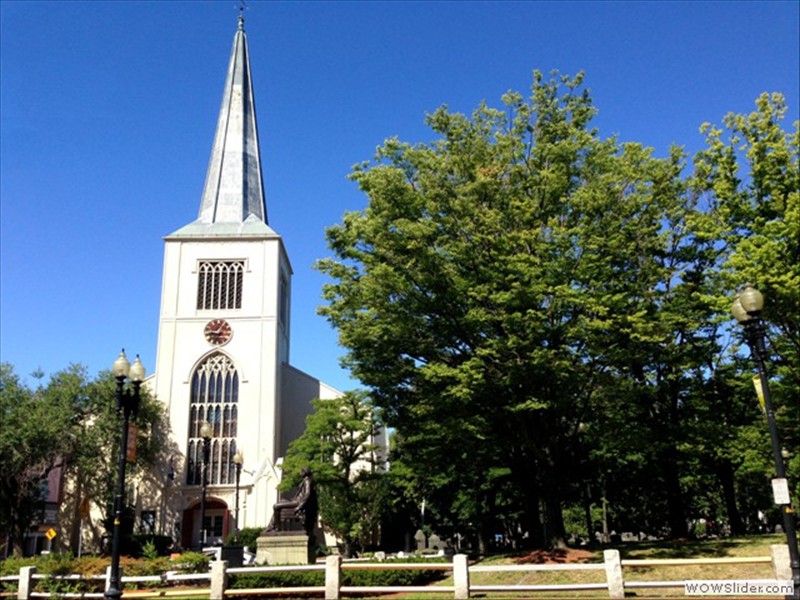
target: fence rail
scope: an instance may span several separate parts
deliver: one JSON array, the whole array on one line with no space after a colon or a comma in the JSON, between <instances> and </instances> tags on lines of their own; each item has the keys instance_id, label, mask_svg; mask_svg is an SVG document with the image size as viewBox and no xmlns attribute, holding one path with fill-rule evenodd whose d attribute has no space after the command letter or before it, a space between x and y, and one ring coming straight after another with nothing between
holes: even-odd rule
<instances>
[{"instance_id":1,"label":"fence rail","mask_svg":"<svg viewBox=\"0 0 800 600\"><path fill-rule=\"evenodd\" d=\"M609 599L624 599L625 589L658 588L684 588L685 581L624 581L623 568L670 566L771 563L777 580L791 579L788 549L786 545L773 545L769 556L721 558L673 559L621 559L618 550L604 550L604 563L513 565L470 565L466 555L456 554L451 563L344 563L340 556L328 556L324 564L292 566L267 566L228 568L225 561L215 561L208 573L182 574L172 571L155 576L122 577L122 583L165 583L210 582L210 587L196 587L181 590L161 589L152 591L130 590L123 592L123 598L132 599L192 596L206 596L211 600L222 600L226 598L298 594L322 596L327 600L338 600L349 595L404 593L425 594L450 594L457 600L469 599L473 593L499 592L515 593L607 590ZM347 571L388 570L408 570L412 569L452 571L452 585L410 586L356 586L342 585L342 572ZM540 585L486 585L470 584L470 575L480 573L570 571L592 571L605 571L605 582ZM59 593L35 591L36 582L44 579L56 581L104 580L106 590L110 580L110 568L102 575L83 577L79 575L50 576L36 573L36 567L22 567L18 575L0 577L0 582L17 582L17 592L3 592L0 596L28 600L35 598L102 598L104 593ZM228 587L229 575L294 571L324 571L324 585L274 588L232 589Z\"/></svg>"}]
</instances>

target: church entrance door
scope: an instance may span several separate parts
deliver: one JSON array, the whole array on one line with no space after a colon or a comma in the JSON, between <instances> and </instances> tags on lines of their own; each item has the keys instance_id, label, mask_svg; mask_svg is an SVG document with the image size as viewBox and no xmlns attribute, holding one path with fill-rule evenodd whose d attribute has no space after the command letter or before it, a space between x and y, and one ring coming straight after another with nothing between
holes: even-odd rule
<instances>
[{"instance_id":1,"label":"church entrance door","mask_svg":"<svg viewBox=\"0 0 800 600\"><path fill-rule=\"evenodd\" d=\"M192 548L196 548L222 545L228 532L227 524L229 512L226 503L215 499L207 499L206 503L203 527L201 527L199 502L195 503L184 511L182 538L184 547L189 543ZM203 542L203 529L205 533L205 539Z\"/></svg>"}]
</instances>

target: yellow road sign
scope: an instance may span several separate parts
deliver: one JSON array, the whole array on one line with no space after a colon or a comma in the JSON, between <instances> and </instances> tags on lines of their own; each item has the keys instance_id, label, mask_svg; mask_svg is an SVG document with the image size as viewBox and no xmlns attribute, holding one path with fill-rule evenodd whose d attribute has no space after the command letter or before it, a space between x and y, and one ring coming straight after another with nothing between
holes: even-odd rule
<instances>
[{"instance_id":1,"label":"yellow road sign","mask_svg":"<svg viewBox=\"0 0 800 600\"><path fill-rule=\"evenodd\" d=\"M49 540L53 539L57 536L57 532L52 528L51 528L45 533L45 537Z\"/></svg>"}]
</instances>

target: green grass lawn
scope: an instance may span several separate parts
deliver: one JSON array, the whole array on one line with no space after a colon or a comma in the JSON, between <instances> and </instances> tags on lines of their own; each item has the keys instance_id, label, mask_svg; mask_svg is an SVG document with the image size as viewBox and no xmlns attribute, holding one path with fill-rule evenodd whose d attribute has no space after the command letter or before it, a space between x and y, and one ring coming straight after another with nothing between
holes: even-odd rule
<instances>
[{"instance_id":1,"label":"green grass lawn","mask_svg":"<svg viewBox=\"0 0 800 600\"><path fill-rule=\"evenodd\" d=\"M624 564L625 559L670 559L721 558L770 556L770 545L785 543L785 537L776 535L768 536L747 536L717 540L650 543L619 547ZM623 567L623 574L625 581L697 580L712 579L728 580L735 579L774 579L775 575L771 563L754 564L686 565L645 567ZM636 597L683 596L683 588L655 590L635 589Z\"/></svg>"},{"instance_id":2,"label":"green grass lawn","mask_svg":"<svg viewBox=\"0 0 800 600\"><path fill-rule=\"evenodd\" d=\"M770 557L770 545L785 543L785 537L777 535L763 536L748 536L715 540L691 541L667 541L617 544L608 548L619 549L623 563L623 577L625 582L707 580L775 579L771 563L753 564L626 566L624 560L718 558L745 557ZM492 573L473 573L470 577L470 585L534 585L580 583L605 583L605 571L512 572ZM495 592L474 592L473 598L609 598L606 590L585 591L505 593ZM626 597L637 598L671 598L683 596L683 586L676 588L642 588L626 589ZM473 563L477 565L498 565L519 564L520 556L507 555L491 557ZM580 562L603 563L603 548L591 550ZM400 595L405 600L443 597L438 595ZM452 577L439 583L452 586Z\"/></svg>"}]
</instances>

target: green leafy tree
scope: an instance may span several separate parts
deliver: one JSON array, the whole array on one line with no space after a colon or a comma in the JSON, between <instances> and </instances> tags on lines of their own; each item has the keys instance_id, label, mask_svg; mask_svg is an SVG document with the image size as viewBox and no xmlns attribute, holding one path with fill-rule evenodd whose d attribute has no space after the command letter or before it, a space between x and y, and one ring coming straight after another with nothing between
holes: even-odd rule
<instances>
[{"instance_id":1,"label":"green leafy tree","mask_svg":"<svg viewBox=\"0 0 800 600\"><path fill-rule=\"evenodd\" d=\"M800 122L794 121L791 131L783 126L787 111L784 97L780 93L763 94L756 99L754 111L748 114L727 114L720 126L705 123L700 130L706 137L707 148L696 154L693 186L706 208L697 225L698 230L713 242L720 255L720 267L712 277L716 279L716 306L721 319L731 323L730 308L735 291L746 282L754 283L766 296L764 319L769 328L770 356L768 363L774 404L784 447L790 450L800 447ZM741 427L731 439L730 455L735 462L734 477L738 488L748 490L758 462L764 465L762 478L769 477L774 469L769 463L769 443L756 446L764 449L763 458L743 460L737 457L752 456L752 452L742 452L742 441L765 429L762 416ZM756 406L751 381L753 365L734 358L731 363L736 369L728 372L729 388L741 390L736 397L751 406ZM792 451L787 466L790 480L794 483L793 497L796 501L800 492L800 453ZM739 342L725 348L729 355L742 354ZM749 507L757 506L755 499L742 499ZM733 340L740 339L737 331Z\"/></svg>"},{"instance_id":2,"label":"green leafy tree","mask_svg":"<svg viewBox=\"0 0 800 600\"><path fill-rule=\"evenodd\" d=\"M46 402L42 388L32 390L23 384L9 363L1 363L0 369L0 482L0 529L10 534L14 554L19 555L22 551L24 535L40 516L44 505L41 483L47 476L71 451L72 441L65 431L69 429L74 413L68 399L60 398L55 402Z\"/></svg>"},{"instance_id":3,"label":"green leafy tree","mask_svg":"<svg viewBox=\"0 0 800 600\"><path fill-rule=\"evenodd\" d=\"M109 534L113 531L114 498L117 488L117 463L119 452L121 422L115 399L116 381L110 372L104 371L99 374L96 379L86 382L82 390L81 420L76 426L76 438L80 440L68 462L68 473L80 498L73 505L77 511L80 501L84 499L99 506L105 515L104 526ZM167 465L170 454L174 454L167 436L168 427L163 405L152 396L145 385L140 390L140 403L137 415L132 421L136 423L136 448L135 459L126 463L129 481L140 475L147 475L155 465ZM73 517L70 543L73 548L77 548L79 518L77 513ZM127 517L124 524L127 535L132 533L132 512L126 507Z\"/></svg>"},{"instance_id":4,"label":"green leafy tree","mask_svg":"<svg viewBox=\"0 0 800 600\"><path fill-rule=\"evenodd\" d=\"M314 412L307 417L305 433L291 443L283 464L284 476L280 488L285 491L298 484L302 467L310 467L317 486L321 521L323 526L343 542L345 554L350 556L358 549L372 544L385 506L386 487L383 480L383 460L382 449L375 445L375 438L381 427L380 416L364 392L351 391L336 399L314 400Z\"/></svg>"},{"instance_id":5,"label":"green leafy tree","mask_svg":"<svg viewBox=\"0 0 800 600\"><path fill-rule=\"evenodd\" d=\"M564 537L562 506L580 501L587 480L608 501L619 526L683 537L692 518L726 516L734 530L741 530L754 503L737 496L745 463L734 452L757 418L738 384L726 380L743 372L730 350L730 282L743 278L765 285L772 304L779 414L790 447L798 446L797 354L798 274L798 137L779 128L785 109L779 96L762 96L753 115L726 117L727 143L721 129L705 127L709 147L695 157L695 175L685 177L686 155L675 146L664 159L638 144L600 138L589 125L595 110L579 76L545 78L536 72L530 98L507 93L502 111L482 105L468 117L441 108L426 118L436 137L432 142L413 145L390 138L372 161L355 166L352 176L370 200L365 211L349 214L326 234L335 256L317 265L334 280L324 288L327 305L320 310L338 330L347 365L368 388L398 435L391 463L404 466L407 499L427 500L437 528L479 537L482 547L499 528L517 532L526 543L559 545ZM713 429L707 421L724 412L729 426Z\"/></svg>"},{"instance_id":6,"label":"green leafy tree","mask_svg":"<svg viewBox=\"0 0 800 600\"><path fill-rule=\"evenodd\" d=\"M609 373L639 378L634 403L658 407L650 420L661 425L670 409L680 405L673 378L686 351L675 325L688 332L692 321L658 315L673 302L676 312L689 292L672 291L671 280L686 261L679 256L685 244L682 226L690 207L680 177L684 156L675 149L667 159L656 159L642 146L601 139L588 126L595 111L579 77L546 79L536 72L530 100L509 92L503 111L481 106L469 117L439 109L427 118L439 140L414 146L392 139L379 149L375 163L358 165L352 176L371 200L365 212L345 214L344 223L328 230L328 240L338 259L321 260L318 267L336 281L324 288L328 305L320 310L337 327L353 374L372 389L376 400L401 435L404 455L419 475L420 495L440 498L436 509L486 536L496 525L497 506L521 519L518 528L530 543L563 544L562 500L575 492L575 477L582 467L571 450L579 424L592 406L601 379ZM677 473L670 472L677 436L666 434L660 464L676 505L680 497ZM675 348L665 367L636 363L635 350L647 349L642 361L662 356L669 342ZM679 414L666 421L677 432ZM683 519L679 505L675 506L675 520Z\"/></svg>"},{"instance_id":7,"label":"green leafy tree","mask_svg":"<svg viewBox=\"0 0 800 600\"><path fill-rule=\"evenodd\" d=\"M0 373L0 396L3 416L0 428L0 449L4 458L1 464L3 520L14 539L15 552L20 552L24 535L39 516L41 507L40 483L56 465L64 467L63 477L71 483L64 507L72 509L72 514L62 514L65 523L71 523L70 531L62 531L63 542L77 551L80 503L87 501L99 506L106 513L105 526L110 534L113 515L113 499L116 487L116 465L120 435L120 420L116 410L114 390L116 383L110 372L101 373L95 380L90 379L83 366L73 365L53 375L47 384L32 390L20 382L10 365L4 364ZM128 465L129 473L134 475L163 460L163 453L166 447L166 423L162 407L143 387L138 419L136 460Z\"/></svg>"}]
</instances>

